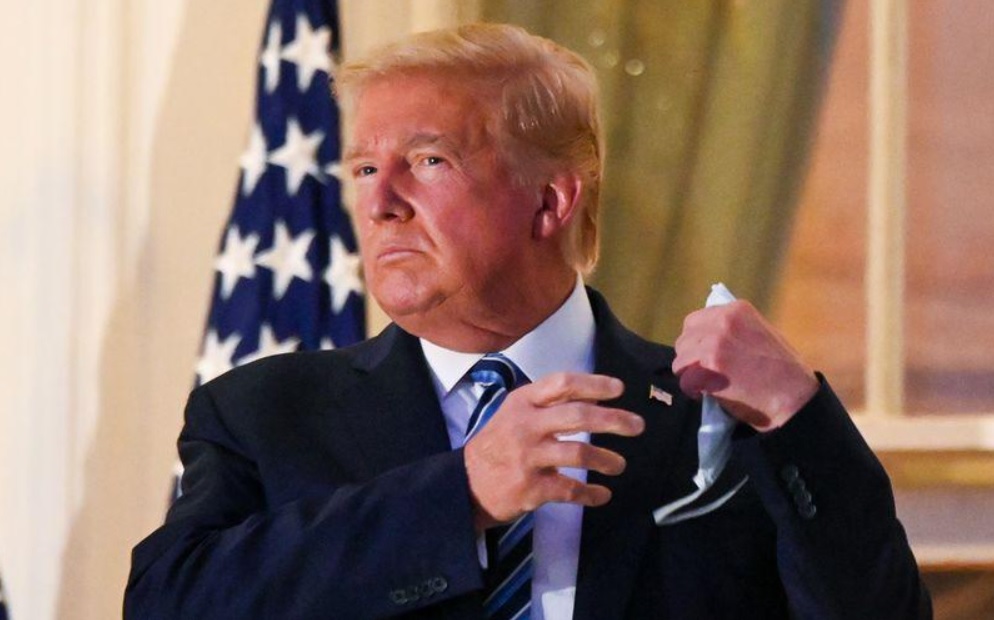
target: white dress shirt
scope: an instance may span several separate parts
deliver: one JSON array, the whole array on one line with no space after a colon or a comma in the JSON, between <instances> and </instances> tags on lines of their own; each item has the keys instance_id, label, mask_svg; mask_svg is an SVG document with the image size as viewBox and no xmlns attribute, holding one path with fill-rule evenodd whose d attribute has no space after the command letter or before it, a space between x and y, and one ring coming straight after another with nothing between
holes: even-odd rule
<instances>
[{"instance_id":1,"label":"white dress shirt","mask_svg":"<svg viewBox=\"0 0 994 620\"><path fill-rule=\"evenodd\" d=\"M563 503L548 503L536 510L533 533L534 569L532 585L532 618L539 620L568 620L573 614L582 520L582 506ZM510 359L534 382L553 372L592 372L594 365L594 345L595 323L588 297L579 278L570 296L556 312L501 353ZM433 382L445 419L451 445L455 450L463 445L468 421L482 390L466 376L471 367L481 358L481 354L455 352L421 339L422 348L432 372ZM586 469L560 469L563 474L582 481L586 481ZM561 437L565 440L589 442L589 432ZM486 563L485 548L480 537L481 563Z\"/></svg>"}]
</instances>

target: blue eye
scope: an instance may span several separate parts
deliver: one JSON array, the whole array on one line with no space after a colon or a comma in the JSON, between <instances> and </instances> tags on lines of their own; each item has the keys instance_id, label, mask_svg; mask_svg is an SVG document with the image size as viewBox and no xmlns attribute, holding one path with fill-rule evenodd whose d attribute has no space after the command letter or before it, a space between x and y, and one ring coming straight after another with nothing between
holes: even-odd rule
<instances>
[{"instance_id":1,"label":"blue eye","mask_svg":"<svg viewBox=\"0 0 994 620\"><path fill-rule=\"evenodd\" d=\"M355 176L360 177L369 176L377 172L377 168L373 166L369 165L359 166L355 171Z\"/></svg>"}]
</instances>

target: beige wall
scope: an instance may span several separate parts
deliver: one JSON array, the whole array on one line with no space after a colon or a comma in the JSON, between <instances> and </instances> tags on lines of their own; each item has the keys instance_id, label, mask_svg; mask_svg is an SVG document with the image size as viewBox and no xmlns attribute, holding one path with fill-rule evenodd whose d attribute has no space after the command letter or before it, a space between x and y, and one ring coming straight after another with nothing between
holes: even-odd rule
<instances>
[{"instance_id":1,"label":"beige wall","mask_svg":"<svg viewBox=\"0 0 994 620\"><path fill-rule=\"evenodd\" d=\"M50 0L20 4L2 45L18 50L13 84L26 84L21 99L4 98L4 134L18 136L4 152L3 213L2 282L15 293L4 300L0 316L4 407L0 424L0 561L13 619L118 617L131 545L163 518L184 394L189 385L211 275L209 265L236 178L235 165L251 109L252 65L265 7L264 1L152 2Z\"/></svg>"}]
</instances>

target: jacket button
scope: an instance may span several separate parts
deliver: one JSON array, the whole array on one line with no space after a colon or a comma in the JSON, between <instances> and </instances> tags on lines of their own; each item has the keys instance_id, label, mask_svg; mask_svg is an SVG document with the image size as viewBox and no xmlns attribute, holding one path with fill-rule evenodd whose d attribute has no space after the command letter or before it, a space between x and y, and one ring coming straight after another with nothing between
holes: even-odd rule
<instances>
[{"instance_id":1,"label":"jacket button","mask_svg":"<svg viewBox=\"0 0 994 620\"><path fill-rule=\"evenodd\" d=\"M431 580L431 586L432 590L436 593L441 593L446 590L448 585L447 580L443 577L437 577Z\"/></svg>"},{"instance_id":2,"label":"jacket button","mask_svg":"<svg viewBox=\"0 0 994 620\"><path fill-rule=\"evenodd\" d=\"M807 520L813 519L817 513L817 507L811 503L807 503L802 506L798 506L798 511L801 517Z\"/></svg>"},{"instance_id":3,"label":"jacket button","mask_svg":"<svg viewBox=\"0 0 994 620\"><path fill-rule=\"evenodd\" d=\"M432 597L437 593L444 592L448 586L447 580L443 577L439 576L433 578L427 579L420 583L412 585L406 588L392 590L389 594L391 601L397 605L404 605Z\"/></svg>"}]
</instances>

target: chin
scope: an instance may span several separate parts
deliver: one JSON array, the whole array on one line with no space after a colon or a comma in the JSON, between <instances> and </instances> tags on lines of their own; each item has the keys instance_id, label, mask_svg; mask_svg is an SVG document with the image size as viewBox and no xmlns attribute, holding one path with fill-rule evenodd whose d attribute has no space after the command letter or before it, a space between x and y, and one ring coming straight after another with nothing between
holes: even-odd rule
<instances>
[{"instance_id":1,"label":"chin","mask_svg":"<svg viewBox=\"0 0 994 620\"><path fill-rule=\"evenodd\" d=\"M391 320L406 328L405 324L411 321L416 321L422 316L441 303L442 296L432 294L417 286L412 286L409 281L405 282L406 286L400 286L389 278L374 286L370 286L371 293L379 305Z\"/></svg>"}]
</instances>

